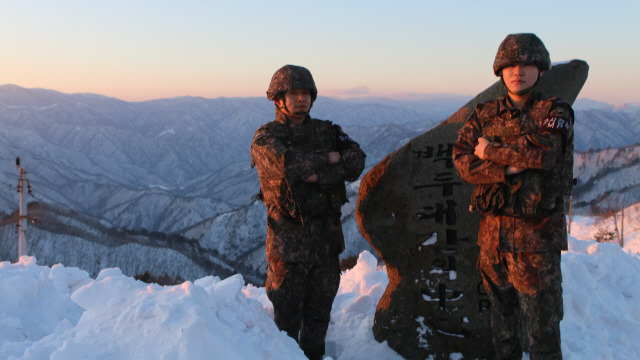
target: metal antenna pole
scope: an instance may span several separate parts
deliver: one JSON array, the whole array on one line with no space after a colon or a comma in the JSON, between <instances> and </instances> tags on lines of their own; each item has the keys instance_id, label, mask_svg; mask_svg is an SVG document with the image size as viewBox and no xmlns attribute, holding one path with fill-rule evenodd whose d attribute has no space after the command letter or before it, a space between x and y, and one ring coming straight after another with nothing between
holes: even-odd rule
<instances>
[{"instance_id":1,"label":"metal antenna pole","mask_svg":"<svg viewBox=\"0 0 640 360\"><path fill-rule=\"evenodd\" d=\"M19 180L17 190L19 193L20 202L19 206L18 229L19 236L18 253L18 258L23 256L27 256L27 220L28 218L27 211L26 194L24 194L25 184L27 181L25 177L27 173L20 165L20 159L18 156L16 159L16 165L19 170Z\"/></svg>"},{"instance_id":2,"label":"metal antenna pole","mask_svg":"<svg viewBox=\"0 0 640 360\"><path fill-rule=\"evenodd\" d=\"M624 248L624 205L622 206L621 215L621 222L620 239L620 246Z\"/></svg>"}]
</instances>

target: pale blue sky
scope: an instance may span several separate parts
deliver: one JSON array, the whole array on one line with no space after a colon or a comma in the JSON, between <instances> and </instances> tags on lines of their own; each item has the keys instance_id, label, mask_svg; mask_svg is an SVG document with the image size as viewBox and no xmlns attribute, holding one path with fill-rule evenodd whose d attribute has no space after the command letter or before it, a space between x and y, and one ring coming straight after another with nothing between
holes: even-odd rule
<instances>
[{"instance_id":1,"label":"pale blue sky","mask_svg":"<svg viewBox=\"0 0 640 360\"><path fill-rule=\"evenodd\" d=\"M637 23L640 12L640 1L480 1L188 1L89 1L26 1L0 1L0 83L51 89L69 93L91 92L133 101L188 95L205 97L264 96L271 75L284 64L304 65L312 71L321 95L330 96L372 95L410 98L409 94L449 93L475 95L496 81L492 71L493 58L502 39L509 33L534 32L545 42L553 62L582 59L590 64L589 78L580 96L616 104L640 101L640 27Z\"/></svg>"}]
</instances>

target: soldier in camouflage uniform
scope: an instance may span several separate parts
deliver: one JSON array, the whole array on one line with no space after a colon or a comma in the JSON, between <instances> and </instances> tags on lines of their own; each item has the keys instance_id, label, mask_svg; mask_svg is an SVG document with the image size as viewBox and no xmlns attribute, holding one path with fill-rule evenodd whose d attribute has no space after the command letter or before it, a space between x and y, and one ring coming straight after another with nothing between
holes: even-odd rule
<instances>
[{"instance_id":1,"label":"soldier in camouflage uniform","mask_svg":"<svg viewBox=\"0 0 640 360\"><path fill-rule=\"evenodd\" d=\"M563 196L571 193L573 158L573 111L567 102L536 92L535 87L541 73L551 68L549 54L540 39L535 34L512 34L503 39L494 61L494 73L500 77L507 90L506 96L478 105L458 133L459 137L453 151L454 162L462 178L469 183L476 184L471 201L471 209L481 214L478 242L480 249L478 265L491 302L491 320L495 350L498 359L521 359L523 348L519 334L522 325L526 334L531 359L562 359L559 323L563 317L562 279L560 265L561 251L568 249Z\"/></svg>"},{"instance_id":2,"label":"soldier in camouflage uniform","mask_svg":"<svg viewBox=\"0 0 640 360\"><path fill-rule=\"evenodd\" d=\"M325 339L330 319L330 311L340 283L339 255L344 249L344 240L341 223L341 206L347 201L345 181L356 181L364 167L365 155L357 143L350 139L339 126L327 121L310 118L309 111L317 96L317 90L311 74L305 67L286 65L274 73L267 94L268 100L273 100L276 106L276 119L256 130L250 151L259 176L262 198L267 208L267 228L266 253L268 264L266 286L267 295L274 305L274 319L278 327L296 340L309 359L321 359L325 351Z\"/></svg>"}]
</instances>

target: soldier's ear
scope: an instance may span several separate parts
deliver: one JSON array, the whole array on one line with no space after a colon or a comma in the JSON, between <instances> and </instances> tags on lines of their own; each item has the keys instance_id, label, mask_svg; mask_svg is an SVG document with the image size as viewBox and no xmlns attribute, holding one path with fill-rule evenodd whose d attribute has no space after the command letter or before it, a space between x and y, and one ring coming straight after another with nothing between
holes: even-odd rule
<instances>
[{"instance_id":1,"label":"soldier's ear","mask_svg":"<svg viewBox=\"0 0 640 360\"><path fill-rule=\"evenodd\" d=\"M277 96L279 97L274 98L274 103L276 107L281 108L283 105L283 100L281 96Z\"/></svg>"}]
</instances>

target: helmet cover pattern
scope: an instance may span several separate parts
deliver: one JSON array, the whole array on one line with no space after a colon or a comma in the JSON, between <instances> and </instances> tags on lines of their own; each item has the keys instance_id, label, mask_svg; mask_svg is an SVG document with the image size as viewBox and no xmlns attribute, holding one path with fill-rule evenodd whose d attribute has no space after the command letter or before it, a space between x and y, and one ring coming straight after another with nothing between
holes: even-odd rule
<instances>
[{"instance_id":1,"label":"helmet cover pattern","mask_svg":"<svg viewBox=\"0 0 640 360\"><path fill-rule=\"evenodd\" d=\"M511 34L506 37L500 45L493 65L494 74L499 77L503 68L518 64L535 65L542 71L551 70L551 63L549 53L543 43L535 34L529 33L521 33L519 34Z\"/></svg>"},{"instance_id":2,"label":"helmet cover pattern","mask_svg":"<svg viewBox=\"0 0 640 360\"><path fill-rule=\"evenodd\" d=\"M273 76L266 94L268 100L273 100L280 94L289 90L306 89L310 91L312 104L314 102L317 96L317 89L312 76L309 70L303 67L294 65L286 65L276 71Z\"/></svg>"}]
</instances>

